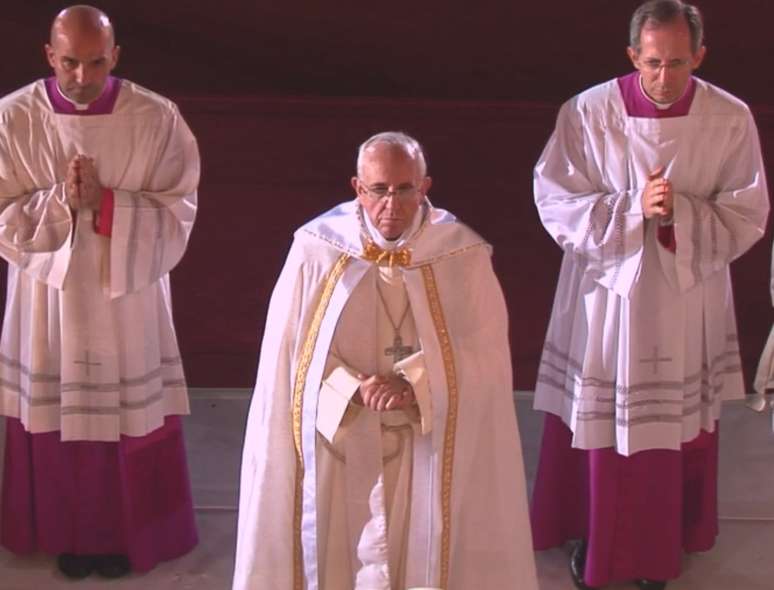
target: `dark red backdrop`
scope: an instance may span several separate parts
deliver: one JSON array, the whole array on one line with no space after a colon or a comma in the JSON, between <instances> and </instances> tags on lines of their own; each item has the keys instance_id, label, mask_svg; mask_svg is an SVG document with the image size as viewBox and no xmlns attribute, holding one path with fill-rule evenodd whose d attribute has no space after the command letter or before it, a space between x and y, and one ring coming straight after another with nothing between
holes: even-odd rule
<instances>
[{"instance_id":1,"label":"dark red backdrop","mask_svg":"<svg viewBox=\"0 0 774 590\"><path fill-rule=\"evenodd\" d=\"M296 226L349 195L355 147L372 132L401 128L421 138L427 150L434 182L432 201L452 210L494 244L496 266L509 303L517 388L532 389L561 253L540 227L531 197L531 169L551 131L558 104L582 88L629 70L624 53L628 16L637 2L622 0L535 3L483 0L457 7L442 1L375 3L340 0L336 3L229 0L195 3L179 0L122 2L115 0L96 3L114 17L123 51L119 74L175 98L200 141L203 163L199 216L187 256L173 274L175 315L186 367L192 386L252 386L268 297ZM766 64L774 45L767 27L774 10L765 0L699 2L707 18L709 54L700 75L734 92L754 107L766 154L774 154L774 70ZM65 2L6 2L0 20L0 44L4 56L0 92L6 92L47 73L41 50L51 18ZM749 381L773 318L768 291L771 236L733 266L743 359Z\"/></svg>"}]
</instances>

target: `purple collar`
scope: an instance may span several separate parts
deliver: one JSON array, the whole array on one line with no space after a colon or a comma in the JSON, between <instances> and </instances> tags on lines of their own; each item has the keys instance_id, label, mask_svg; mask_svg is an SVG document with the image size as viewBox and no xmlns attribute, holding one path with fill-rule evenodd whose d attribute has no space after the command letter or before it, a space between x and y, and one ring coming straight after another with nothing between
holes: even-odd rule
<instances>
[{"instance_id":1,"label":"purple collar","mask_svg":"<svg viewBox=\"0 0 774 590\"><path fill-rule=\"evenodd\" d=\"M45 79L45 85L49 100L55 113L59 114L76 115L100 115L111 114L115 105L121 86L121 80L110 75L107 79L105 86L100 96L89 104L87 109L79 110L69 101L62 96L57 86L56 78L52 77Z\"/></svg>"},{"instance_id":2,"label":"purple collar","mask_svg":"<svg viewBox=\"0 0 774 590\"><path fill-rule=\"evenodd\" d=\"M687 116L690 110L695 93L696 85L695 79L691 76L687 88L681 97L667 109L660 109L643 95L639 79L640 73L636 71L617 79L618 84L629 116L644 118L666 118Z\"/></svg>"}]
</instances>

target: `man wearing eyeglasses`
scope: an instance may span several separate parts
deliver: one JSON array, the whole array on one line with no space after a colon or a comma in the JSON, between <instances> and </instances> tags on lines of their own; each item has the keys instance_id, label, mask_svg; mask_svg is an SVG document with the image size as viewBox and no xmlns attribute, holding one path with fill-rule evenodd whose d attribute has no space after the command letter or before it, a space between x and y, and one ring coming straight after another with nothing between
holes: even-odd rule
<instances>
[{"instance_id":1,"label":"man wearing eyeglasses","mask_svg":"<svg viewBox=\"0 0 774 590\"><path fill-rule=\"evenodd\" d=\"M743 397L744 391L728 264L762 237L769 209L767 189L756 127L747 105L720 89L692 75L705 57L701 15L695 7L676 0L655 0L642 4L632 16L628 54L636 71L585 91L562 106L552 135L534 171L535 200L544 226L565 252L538 376L535 407L546 412L541 456L533 495L532 522L536 549L546 549L577 538L569 569L577 588L601 587L610 583L635 581L641 589L658 590L680 573L682 551L706 551L713 546L718 530L717 501L718 421L722 399Z\"/></svg>"},{"instance_id":2,"label":"man wearing eyeglasses","mask_svg":"<svg viewBox=\"0 0 774 590\"><path fill-rule=\"evenodd\" d=\"M239 523L234 590L290 590L294 588L400 590L416 587L468 590L472 588L537 588L526 501L521 449L514 413L505 303L491 264L491 246L446 211L432 207L425 196L431 184L420 144L404 133L388 132L373 136L360 146L352 186L357 196L299 228L271 300L245 438L241 478Z\"/></svg>"}]
</instances>

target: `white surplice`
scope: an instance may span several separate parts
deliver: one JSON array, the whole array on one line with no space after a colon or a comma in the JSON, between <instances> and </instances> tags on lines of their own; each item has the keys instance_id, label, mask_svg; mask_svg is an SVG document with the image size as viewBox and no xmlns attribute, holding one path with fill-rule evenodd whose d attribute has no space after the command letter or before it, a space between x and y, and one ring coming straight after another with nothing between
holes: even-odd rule
<instances>
[{"instance_id":1,"label":"white surplice","mask_svg":"<svg viewBox=\"0 0 774 590\"><path fill-rule=\"evenodd\" d=\"M729 264L762 237L769 209L767 188L756 127L748 108L740 100L697 78L694 98L688 116L654 119L628 116L616 79L600 85L573 98L561 107L555 130L535 169L535 198L542 223L564 251L555 301L539 370L535 408L559 415L573 432L573 446L584 449L612 447L625 456L644 449L679 449L681 444L696 437L701 429L713 432L722 400L744 396L729 268ZM640 199L649 173L662 166L674 189L674 232L678 249L674 255L657 241L658 220L644 220Z\"/></svg>"},{"instance_id":2,"label":"white surplice","mask_svg":"<svg viewBox=\"0 0 774 590\"><path fill-rule=\"evenodd\" d=\"M446 571L449 590L479 587L537 589L520 444L513 406L507 315L501 291L492 269L488 244L448 213L427 205L419 228L405 241L412 254L410 265L386 270L364 257L357 203L348 201L299 229L271 299L245 438L241 476L234 590L388 590L440 585ZM417 393L418 407L405 411L374 412L348 403L358 384L357 375L402 368ZM401 336L415 353L397 364L383 353L394 341L389 319L382 312L376 286L382 287L392 317L397 323L405 301L411 306ZM295 461L294 436L301 443L302 466ZM443 478L443 465L451 466L450 481ZM305 345L314 334L312 351Z\"/></svg>"},{"instance_id":3,"label":"white surplice","mask_svg":"<svg viewBox=\"0 0 774 590\"><path fill-rule=\"evenodd\" d=\"M168 273L183 256L195 216L200 163L195 139L173 102L124 79L112 114L76 116L53 112L42 79L0 100L0 253L8 262L8 289L0 352L0 413L19 419L30 433L61 430L62 440L116 441L122 435L142 436L162 426L166 415L189 413L187 391L173 325ZM95 234L89 210L73 215L66 202L63 183L68 163L78 152L94 158L101 185L114 191L115 205L111 239Z\"/></svg>"}]
</instances>

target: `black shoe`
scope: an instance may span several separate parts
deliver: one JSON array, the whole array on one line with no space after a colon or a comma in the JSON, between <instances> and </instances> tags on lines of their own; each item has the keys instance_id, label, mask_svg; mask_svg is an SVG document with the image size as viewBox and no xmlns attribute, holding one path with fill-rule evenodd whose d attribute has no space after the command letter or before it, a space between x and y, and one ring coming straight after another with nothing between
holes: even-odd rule
<instances>
[{"instance_id":1,"label":"black shoe","mask_svg":"<svg viewBox=\"0 0 774 590\"><path fill-rule=\"evenodd\" d=\"M100 576L107 578L119 578L128 574L131 570L130 564L127 556L118 554L111 554L107 555L101 555L95 556L95 569Z\"/></svg>"},{"instance_id":2,"label":"black shoe","mask_svg":"<svg viewBox=\"0 0 774 590\"><path fill-rule=\"evenodd\" d=\"M639 579L634 581L640 590L664 590L666 587L667 581L658 581L646 579Z\"/></svg>"},{"instance_id":3,"label":"black shoe","mask_svg":"<svg viewBox=\"0 0 774 590\"><path fill-rule=\"evenodd\" d=\"M57 565L59 570L67 577L73 579L82 579L88 577L94 570L94 564L92 556L64 553L57 556Z\"/></svg>"},{"instance_id":4,"label":"black shoe","mask_svg":"<svg viewBox=\"0 0 774 590\"><path fill-rule=\"evenodd\" d=\"M584 581L584 576L587 548L587 544L585 540L581 540L574 548L571 554L570 561L570 571L572 579L576 587L580 590L596 590L592 587L587 585Z\"/></svg>"}]
</instances>

